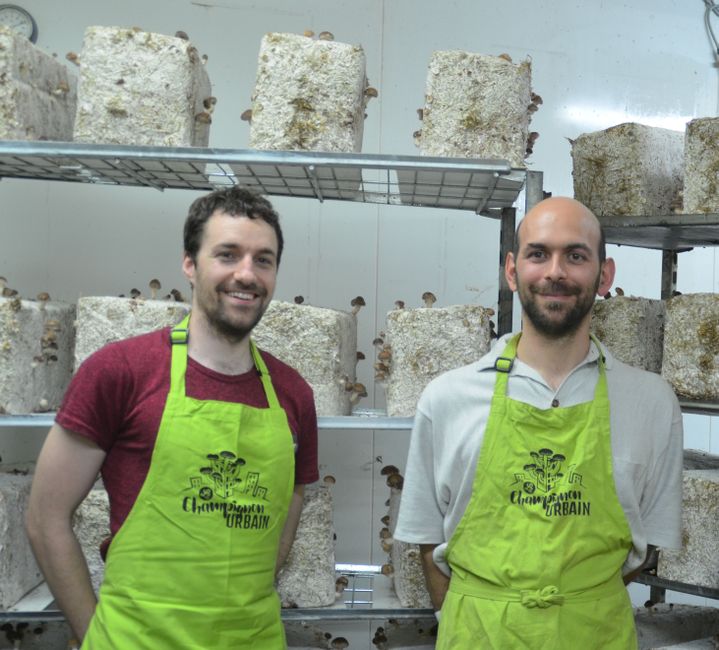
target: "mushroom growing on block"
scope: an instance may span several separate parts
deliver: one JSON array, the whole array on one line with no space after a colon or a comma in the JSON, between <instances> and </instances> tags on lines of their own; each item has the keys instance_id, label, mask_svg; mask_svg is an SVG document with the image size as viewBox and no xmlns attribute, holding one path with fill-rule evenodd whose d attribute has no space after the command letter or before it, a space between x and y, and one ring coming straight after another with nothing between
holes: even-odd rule
<instances>
[{"instance_id":1,"label":"mushroom growing on block","mask_svg":"<svg viewBox=\"0 0 719 650\"><path fill-rule=\"evenodd\" d=\"M156 301L158 292L161 288L161 284L159 280L155 278L149 282L149 286L151 294L151 299Z\"/></svg>"},{"instance_id":2,"label":"mushroom growing on block","mask_svg":"<svg viewBox=\"0 0 719 650\"><path fill-rule=\"evenodd\" d=\"M436 301L436 296L431 292L427 291L422 294L422 299L424 302L426 308L431 308Z\"/></svg>"},{"instance_id":3,"label":"mushroom growing on block","mask_svg":"<svg viewBox=\"0 0 719 650\"><path fill-rule=\"evenodd\" d=\"M352 388L350 399L350 404L353 406L359 402L361 398L366 397L368 394L365 386L361 383L355 383Z\"/></svg>"},{"instance_id":4,"label":"mushroom growing on block","mask_svg":"<svg viewBox=\"0 0 719 650\"><path fill-rule=\"evenodd\" d=\"M362 307L367 304L362 296L358 296L352 299L350 304L352 308L351 313L356 315Z\"/></svg>"}]
</instances>

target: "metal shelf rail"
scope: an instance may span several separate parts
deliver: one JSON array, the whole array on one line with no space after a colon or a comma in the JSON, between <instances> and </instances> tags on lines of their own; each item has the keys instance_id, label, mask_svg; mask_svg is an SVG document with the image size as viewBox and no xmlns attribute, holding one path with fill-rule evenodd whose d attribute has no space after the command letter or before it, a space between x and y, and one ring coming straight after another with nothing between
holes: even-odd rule
<instances>
[{"instance_id":1,"label":"metal shelf rail","mask_svg":"<svg viewBox=\"0 0 719 650\"><path fill-rule=\"evenodd\" d=\"M317 425L322 429L351 429L374 430L407 430L412 428L413 418L409 417L387 417L384 411L376 409L355 410L351 416L319 416ZM49 428L54 423L55 412L9 415L0 415L0 428L6 427L29 428Z\"/></svg>"},{"instance_id":2,"label":"metal shelf rail","mask_svg":"<svg viewBox=\"0 0 719 650\"><path fill-rule=\"evenodd\" d=\"M664 595L667 590L689 594L700 597L712 599L719 599L719 589L696 585L665 579L648 572L643 572L634 578L634 582L650 586L651 588L651 600L654 602L664 602Z\"/></svg>"},{"instance_id":3,"label":"metal shelf rail","mask_svg":"<svg viewBox=\"0 0 719 650\"><path fill-rule=\"evenodd\" d=\"M669 250L679 252L685 251L698 247L719 245L719 214L674 214L670 215L652 217L644 216L606 216L599 219L604 229L607 243L660 250Z\"/></svg>"},{"instance_id":4,"label":"metal shelf rail","mask_svg":"<svg viewBox=\"0 0 719 650\"><path fill-rule=\"evenodd\" d=\"M413 417L395 417L387 416L385 411L378 409L355 409L352 415L344 416L318 416L318 426L322 429L391 430L408 430L412 428ZM0 428L7 427L27 428L38 427L44 427L49 428L54 422L55 412L28 414L0 415ZM685 400L680 398L679 402L681 409L685 413L719 416L719 402Z\"/></svg>"},{"instance_id":5,"label":"metal shelf rail","mask_svg":"<svg viewBox=\"0 0 719 650\"><path fill-rule=\"evenodd\" d=\"M238 184L251 186L268 195L416 206L469 210L481 215L500 218L502 209L513 205L525 183L527 172L522 169L512 169L507 161L362 154L349 154L184 147L180 148L110 145L52 142L0 141L0 178L39 179L109 185L142 186L163 190L172 188L207 190Z\"/></svg>"},{"instance_id":6,"label":"metal shelf rail","mask_svg":"<svg viewBox=\"0 0 719 650\"><path fill-rule=\"evenodd\" d=\"M382 575L380 566L370 565L336 564L337 575L348 577L349 584L335 604L329 607L313 608L287 608L282 610L282 620L287 621L335 621L384 620L388 619L405 620L412 620L424 618L435 621L433 609L403 608L392 589L390 580ZM64 615L57 609L46 583L43 583L7 611L0 611L0 621L64 621Z\"/></svg>"}]
</instances>

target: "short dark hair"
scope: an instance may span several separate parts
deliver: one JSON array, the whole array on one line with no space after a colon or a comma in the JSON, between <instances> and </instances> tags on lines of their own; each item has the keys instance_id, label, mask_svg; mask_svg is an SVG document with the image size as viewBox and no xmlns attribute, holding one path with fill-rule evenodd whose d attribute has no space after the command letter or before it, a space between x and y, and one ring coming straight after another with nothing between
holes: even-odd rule
<instances>
[{"instance_id":1,"label":"short dark hair","mask_svg":"<svg viewBox=\"0 0 719 650\"><path fill-rule=\"evenodd\" d=\"M600 264L606 260L606 239L604 229L600 224L600 240L598 250L598 255ZM515 260L518 258L520 246L520 227L522 222L520 221L516 228L514 238L513 253Z\"/></svg>"},{"instance_id":2,"label":"short dark hair","mask_svg":"<svg viewBox=\"0 0 719 650\"><path fill-rule=\"evenodd\" d=\"M252 219L260 219L266 222L274 229L278 243L277 260L278 267L280 262L284 243L278 215L269 200L255 191L245 187L233 186L232 187L219 189L197 199L191 204L184 226L184 251L195 262L202 241L205 223L217 210L232 216L243 216Z\"/></svg>"}]
</instances>

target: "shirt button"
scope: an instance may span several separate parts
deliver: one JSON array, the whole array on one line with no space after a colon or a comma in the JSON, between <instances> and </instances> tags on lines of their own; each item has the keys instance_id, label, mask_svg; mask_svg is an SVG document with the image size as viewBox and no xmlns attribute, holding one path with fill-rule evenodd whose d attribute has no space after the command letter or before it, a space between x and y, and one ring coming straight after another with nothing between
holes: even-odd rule
<instances>
[{"instance_id":1,"label":"shirt button","mask_svg":"<svg viewBox=\"0 0 719 650\"><path fill-rule=\"evenodd\" d=\"M553 407L559 407L559 402L556 398L552 400L551 405Z\"/></svg>"}]
</instances>

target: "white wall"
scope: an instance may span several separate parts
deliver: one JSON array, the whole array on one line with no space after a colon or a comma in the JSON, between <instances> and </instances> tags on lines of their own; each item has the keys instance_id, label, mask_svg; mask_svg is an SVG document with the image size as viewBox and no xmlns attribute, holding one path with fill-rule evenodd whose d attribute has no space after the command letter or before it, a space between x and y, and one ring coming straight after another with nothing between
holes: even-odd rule
<instances>
[{"instance_id":1,"label":"white wall","mask_svg":"<svg viewBox=\"0 0 719 650\"><path fill-rule=\"evenodd\" d=\"M569 138L629 120L681 129L688 118L717 114L717 71L703 23L703 2L663 0L573 2L568 0L433 0L267 0L152 0L100 1L17 0L37 18L40 32L38 46L63 58L67 51L80 51L84 27L95 24L130 26L171 34L181 28L209 59L207 66L218 101L211 133L211 147L246 148L250 129L238 116L250 103L260 37L267 31L331 30L338 40L362 44L366 52L369 78L380 94L367 111L364 152L416 155L411 133L420 126L415 110L422 105L427 62L434 49L463 49L491 54L509 53L515 60L531 56L534 89L545 99L531 126L541 134L529 165L544 172L545 188L556 195L572 195ZM359 347L371 358L371 342L396 298L418 307L423 290L433 290L442 305L458 303L496 304L498 223L466 212L279 199L274 202L283 216L287 245L276 298L290 300L299 293L314 305L348 308L351 297L362 293L369 305L360 313ZM151 277L159 277L165 286L187 289L180 271L181 225L196 192L107 187L6 179L0 182L0 273L26 296L45 289L55 298L73 301L80 295L126 293L133 285L143 289ZM403 466L408 436L405 432L322 431L321 436L321 470L337 475L338 562L382 562L376 535L386 493L377 471L386 462ZM630 294L659 297L660 254L613 246L618 265L617 284ZM683 291L717 291L716 253L711 249L681 254L678 287ZM687 445L719 453L719 433L715 418L687 417ZM0 432L0 456L8 459L33 454L44 432ZM372 385L371 359L360 364L361 380ZM384 405L378 388L365 405Z\"/></svg>"}]
</instances>

